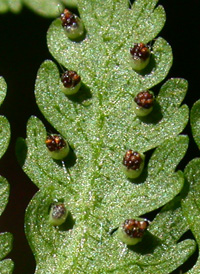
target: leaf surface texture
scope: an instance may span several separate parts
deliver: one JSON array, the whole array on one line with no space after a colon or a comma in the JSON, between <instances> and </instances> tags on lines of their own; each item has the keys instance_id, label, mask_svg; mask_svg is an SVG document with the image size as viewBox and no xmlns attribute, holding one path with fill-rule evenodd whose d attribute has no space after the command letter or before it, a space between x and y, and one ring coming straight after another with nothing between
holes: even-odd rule
<instances>
[{"instance_id":1,"label":"leaf surface texture","mask_svg":"<svg viewBox=\"0 0 200 274\"><path fill-rule=\"evenodd\" d=\"M146 239L151 245L145 245L145 239L135 247L130 248L119 241L114 231L126 219L142 215L159 208L174 199L183 187L184 179L182 172L176 170L188 147L188 137L178 135L184 128L188 120L188 107L182 104L187 88L187 80L176 78L170 79L163 84L159 90L156 86L165 78L172 64L172 54L170 45L161 37L157 38L152 47L152 56L149 66L141 73L135 72L131 67L129 60L129 49L137 42L148 43L157 36L165 21L165 14L163 8L157 5L157 1L137 0L130 9L128 1L122 0L108 0L101 2L97 1L81 0L78 4L78 9L86 29L86 37L81 41L76 42L68 39L61 25L61 19L56 19L50 27L47 36L48 47L54 58L65 68L77 71L82 80L81 90L75 95L68 97L61 92L60 73L55 63L49 60L45 61L38 71L35 88L36 101L45 118L69 143L71 149L70 154L63 162L53 160L47 153L45 142L47 132L42 122L35 117L31 117L27 125L27 139L18 141L18 154L25 155L19 159L28 176L38 186L39 190L30 203L26 215L26 233L37 262L36 273L123 273L152 273L167 274L175 269L186 260L194 252L195 244L191 239L176 243L188 228L184 221L182 226L175 220L183 218L180 207L169 206L169 210L161 211L151 225ZM144 171L138 179L128 180L122 170L122 159L127 149L132 149L149 155ZM133 110L134 95L146 89L153 89L156 95L156 101L153 112L145 118L138 118ZM62 201L71 212L63 226L53 227L48 223L50 205L55 201ZM170 218L175 230L171 231L171 226L165 226Z\"/></svg>"},{"instance_id":2,"label":"leaf surface texture","mask_svg":"<svg viewBox=\"0 0 200 274\"><path fill-rule=\"evenodd\" d=\"M13 263L10 259L4 259L11 250L12 244L12 236L10 233L6 232L4 233L0 233L0 273L5 274L11 274L14 266ZM7 149L10 139L10 127L9 123L5 117L4 116L0 116L0 158L1 158ZM1 176L0 177L0 215L1 215L5 208L8 202L9 194L9 185L6 179ZM2 104L4 99L6 95L7 86L3 77L0 77L0 105Z\"/></svg>"}]
</instances>

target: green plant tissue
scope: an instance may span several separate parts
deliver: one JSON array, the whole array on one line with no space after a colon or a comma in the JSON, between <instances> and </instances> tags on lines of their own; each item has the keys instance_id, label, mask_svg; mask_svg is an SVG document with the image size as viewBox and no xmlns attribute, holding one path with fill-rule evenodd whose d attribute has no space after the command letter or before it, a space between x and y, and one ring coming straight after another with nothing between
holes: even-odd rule
<instances>
[{"instance_id":1,"label":"green plant tissue","mask_svg":"<svg viewBox=\"0 0 200 274\"><path fill-rule=\"evenodd\" d=\"M79 0L77 4L79 13L86 30L84 38L80 41L69 40L59 18L52 22L47 34L47 41L50 52L59 64L64 68L76 71L81 76L82 84L78 93L72 96L67 96L61 92L60 71L54 62L47 60L39 67L35 87L35 94L38 107L46 119L70 144L70 155L63 161L55 161L49 156L45 143L48 130L37 117L31 117L27 123L27 140L19 139L17 146L18 158L25 172L39 189L27 208L25 225L26 233L37 263L36 274L58 273L120 273L147 273L168 274L184 263L195 250L194 240L177 241L188 229L188 225L183 217L180 205L172 201L182 190L184 183L183 173L176 170L188 147L188 136L178 135L186 126L188 119L188 107L182 103L187 90L187 81L179 78L168 79L159 89L157 85L166 77L172 64L172 51L170 45L162 38L157 36L165 22L165 13L162 6L158 6L155 0L139 0L134 2L131 9L127 0L111 0L99 1ZM119 240L116 232L121 223L128 219L140 216L166 205L151 223L144 239L138 245L131 247L126 245ZM130 180L122 171L122 161L125 153L129 148L144 153L147 159L144 170L139 178ZM149 65L141 72L134 71L131 66L129 52L134 43L152 43L151 49L152 53ZM154 90L156 100L153 110L148 116L143 118L137 117L133 110L133 101L137 93L148 89ZM49 222L49 212L51 205L56 201L64 203L70 213L62 226L54 227Z\"/></svg>"}]
</instances>

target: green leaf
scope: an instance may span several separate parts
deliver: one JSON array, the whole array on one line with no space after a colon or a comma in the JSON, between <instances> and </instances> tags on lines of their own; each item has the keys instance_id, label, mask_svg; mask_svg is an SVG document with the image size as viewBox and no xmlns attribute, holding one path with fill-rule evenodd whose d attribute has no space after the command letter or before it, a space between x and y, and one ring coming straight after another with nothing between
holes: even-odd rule
<instances>
[{"instance_id":1,"label":"green leaf","mask_svg":"<svg viewBox=\"0 0 200 274\"><path fill-rule=\"evenodd\" d=\"M14 267L13 262L9 259L1 260L5 258L7 254L11 251L12 241L12 235L9 233L0 233L0 273L4 274L8 274L12 273ZM9 124L7 120L4 116L0 116L0 158L2 157L6 150L8 146L10 138L10 128ZM1 215L5 208L7 203L8 203L9 190L9 186L5 178L4 178L0 176L0 215ZM1 105L6 95L6 91L7 87L5 82L3 78L1 76L0 79L0 103Z\"/></svg>"},{"instance_id":2,"label":"green leaf","mask_svg":"<svg viewBox=\"0 0 200 274\"><path fill-rule=\"evenodd\" d=\"M85 85L92 91L90 92L97 94L106 89L106 94L104 91L104 99L111 99L115 102L123 91L128 95L133 95L140 91L150 88L163 80L167 74L172 64L172 55L171 48L167 42L162 38L158 38L155 42L152 49L153 53L149 67L149 71L142 75L132 70L129 60L130 59L129 52L130 47L136 42L142 42L146 43L152 40L162 28L164 21L164 17L161 25L160 21L152 28L153 21L145 21L147 25L145 34L141 36L140 27L135 28L136 33L133 35L134 26L138 26L132 22L133 15L140 17L137 10L129 10L125 5L125 10L120 3L125 1L112 1L117 7L112 7L112 11L110 11L109 16L114 13L110 19L106 18L105 10L102 9L103 5L99 5L94 0L95 9L101 9L101 17L106 19L100 26L96 18L96 13L92 12L85 14L87 10L84 5L85 1L80 1L79 6L83 11L79 9L81 14L83 13L82 19L87 30L86 39L79 43L75 43L67 38L60 19L55 20L50 27L47 38L49 49L53 56L64 66L69 69L76 70L81 76ZM150 11L145 15L150 18L155 15L148 16ZM142 1L144 6L148 1ZM93 5L91 1L88 5ZM165 16L161 13L161 18ZM130 25L126 23L130 20ZM143 26L141 26L141 31L143 31ZM106 3L111 1L103 1ZM125 19L121 14L125 15ZM111 73L112 77L108 74Z\"/></svg>"},{"instance_id":3,"label":"green leaf","mask_svg":"<svg viewBox=\"0 0 200 274\"><path fill-rule=\"evenodd\" d=\"M0 13L4 13L10 11L11 11L15 13L19 12L21 10L22 6L22 0L0 0Z\"/></svg>"},{"instance_id":4,"label":"green leaf","mask_svg":"<svg viewBox=\"0 0 200 274\"><path fill-rule=\"evenodd\" d=\"M87 87L83 86L80 97L75 98L72 100L64 95L60 90L60 79L58 70L55 64L50 61L45 61L41 67L38 73L35 93L38 106L46 118L61 134L65 136L72 146L77 146L79 143L83 148L90 142L95 146L106 146L111 150L115 150L117 154L121 156L125 150L134 146L134 150L145 151L155 147L171 136L175 136L183 130L188 120L188 109L186 105L179 107L185 95L187 88L187 82L183 79L170 79L163 85L157 98L157 104L154 109L153 113L143 120L136 117L132 107L133 99L132 95L126 92L119 87L119 91L116 95L116 88L107 91L107 87L103 87L105 82L101 82L101 89L92 91L92 86L89 92ZM76 134L74 137L74 130L76 130Z\"/></svg>"},{"instance_id":5,"label":"green leaf","mask_svg":"<svg viewBox=\"0 0 200 274\"><path fill-rule=\"evenodd\" d=\"M16 13L20 12L22 8L23 4L24 4L29 8L38 14L42 16L49 17L55 17L59 15L66 5L69 8L76 8L77 4L77 0L26 0L0 0L0 13L4 13L10 11Z\"/></svg>"},{"instance_id":6,"label":"green leaf","mask_svg":"<svg viewBox=\"0 0 200 274\"><path fill-rule=\"evenodd\" d=\"M193 106L191 110L191 120L190 120L191 122L192 132L194 139L197 144L199 149L200 149L200 100L198 100Z\"/></svg>"},{"instance_id":7,"label":"green leaf","mask_svg":"<svg viewBox=\"0 0 200 274\"><path fill-rule=\"evenodd\" d=\"M1 135L0 142L0 158L1 158L7 149L10 139L10 126L7 120L4 116L0 116L0 137ZM0 105L2 104L4 99L6 95L7 86L3 77L0 77Z\"/></svg>"},{"instance_id":8,"label":"green leaf","mask_svg":"<svg viewBox=\"0 0 200 274\"><path fill-rule=\"evenodd\" d=\"M26 215L28 219L26 226L26 232L29 236L29 240L34 253L36 256L37 266L36 273L125 273L147 273L167 274L175 269L181 264L185 262L195 249L195 243L191 240L187 240L177 243L182 235L188 228L180 209L177 205L165 207L152 223L148 232L141 243L133 247L128 247L119 241L115 232L111 236L109 232L111 228L109 220L106 220L104 216L98 214L91 210L87 217L79 212L80 205L77 203L71 213L77 212L74 228L71 229L73 225L70 219L67 220L68 223L60 229L52 227L48 222L48 216L49 206L55 198L59 198L64 196L61 189L53 192L51 187L39 191L29 205ZM64 202L71 206L73 204L73 200Z\"/></svg>"},{"instance_id":9,"label":"green leaf","mask_svg":"<svg viewBox=\"0 0 200 274\"><path fill-rule=\"evenodd\" d=\"M126 179L117 168L113 174L107 174L115 170L109 170L104 174L95 169L96 162L92 159L88 160L86 152L82 157L78 157L80 162L87 159L83 169L80 163L66 169L48 156L44 142L46 137L46 130L40 121L33 116L28 123L26 144L28 154L23 168L28 175L40 189L29 205L26 216L26 232L37 262L37 273L44 273L51 269L55 269L53 273L64 273L70 269L72 274L78 270L87 273L96 273L104 268L105 273L109 273L111 266L119 261L119 255L126 247L115 238L111 237L109 232L120 224L124 219L140 215L159 207L167 202L180 192L184 182L183 176L181 172L174 173L176 166L183 156L187 148L188 138L183 135L166 141L155 150L149 162L146 173L147 177L144 183L135 184ZM51 226L48 221L49 208L54 200L63 201L68 207L75 222L73 227L73 220L68 219L63 229L57 229ZM173 251L181 256L170 267L177 268L179 259L181 264L187 258L194 248L190 241L177 247L170 243L165 257L174 256ZM130 252L127 261L123 260L123 265L113 266L113 272L120 273L121 266L126 270L127 265L133 270L142 271L138 266L140 261L138 253ZM156 266L159 270L154 273L168 273L168 262L162 261L166 267L162 271ZM157 258L152 258L153 266L160 256L160 252ZM105 266L105 259L109 253L110 258ZM130 261L136 261L132 266L130 266ZM95 249L100 244L100 251ZM82 243L85 237L87 244ZM76 262L72 268L71 263ZM99 255L96 259L96 251ZM92 272L90 267L95 268ZM147 269L152 265L148 264ZM161 246L158 250L163 250ZM143 272L147 274L149 270Z\"/></svg>"},{"instance_id":10,"label":"green leaf","mask_svg":"<svg viewBox=\"0 0 200 274\"><path fill-rule=\"evenodd\" d=\"M0 137L1 135L0 142L0 158L1 158L7 149L10 139L10 126L7 120L4 116L0 116ZM8 200L9 187L5 179L1 177L0 178L0 216L4 210ZM3 77L0 77L0 105L2 104L5 98L6 94L7 86Z\"/></svg>"},{"instance_id":11,"label":"green leaf","mask_svg":"<svg viewBox=\"0 0 200 274\"><path fill-rule=\"evenodd\" d=\"M7 203L8 203L9 187L9 186L5 178L1 177L0 178L0 216L4 210Z\"/></svg>"},{"instance_id":12,"label":"green leaf","mask_svg":"<svg viewBox=\"0 0 200 274\"><path fill-rule=\"evenodd\" d=\"M200 214L200 198L199 200L200 194L200 160L199 158L191 161L187 166L185 170L185 174L188 181L190 183L188 195L186 197L183 201L182 204L183 213L186 218L190 228L195 237L196 240L198 244L199 247L200 245L200 229L199 231L200 222L199 218ZM198 257L198 259L195 265L188 273L193 274L198 274L200 271L200 257Z\"/></svg>"},{"instance_id":13,"label":"green leaf","mask_svg":"<svg viewBox=\"0 0 200 274\"><path fill-rule=\"evenodd\" d=\"M0 233L0 268L0 273L5 274L9 274L13 272L14 265L11 259L7 259L1 260L11 251L12 241L13 239L11 234L9 233ZM1 190L0 188L0 195L2 195ZM0 184L2 183L0 180ZM0 187L2 187L1 185Z\"/></svg>"},{"instance_id":14,"label":"green leaf","mask_svg":"<svg viewBox=\"0 0 200 274\"><path fill-rule=\"evenodd\" d=\"M185 194L185 198L182 202L182 207L183 213L195 238L197 242L198 246L200 246L200 232L199 228L200 224L199 218L200 212L200 201L199 197L200 193L200 158L196 158L191 161L186 167L184 172L187 180L187 188L188 193ZM191 110L191 115L190 119L193 137L199 149L200 149L200 100L198 100L193 106ZM193 267L188 273L191 274L198 274L200 271L200 258L199 256L196 263Z\"/></svg>"},{"instance_id":15,"label":"green leaf","mask_svg":"<svg viewBox=\"0 0 200 274\"><path fill-rule=\"evenodd\" d=\"M39 0L41 1L35 0L23 0L26 6L33 10L35 12L42 16L49 17L55 17L59 15L63 10L65 6L65 5L69 8L75 8L77 5L77 0Z\"/></svg>"},{"instance_id":16,"label":"green leaf","mask_svg":"<svg viewBox=\"0 0 200 274\"><path fill-rule=\"evenodd\" d=\"M8 260L1 261L0 264L0 268L1 274L11 274L13 270L13 262L11 260L7 259Z\"/></svg>"},{"instance_id":17,"label":"green leaf","mask_svg":"<svg viewBox=\"0 0 200 274\"><path fill-rule=\"evenodd\" d=\"M197 158L189 162L184 172L187 179L188 184L189 184L188 188L188 192L185 198L182 203L183 213L186 218L190 228L197 242L198 246L200 246L200 234L199 227L200 223L199 219L200 211L200 201L199 197L200 193L200 159ZM191 115L190 120L192 131L193 136L196 143L200 150L200 100L196 101L191 110ZM200 258L199 256L196 263L194 266L188 273L193 274L198 274L200 271Z\"/></svg>"},{"instance_id":18,"label":"green leaf","mask_svg":"<svg viewBox=\"0 0 200 274\"><path fill-rule=\"evenodd\" d=\"M157 38L152 48L153 54L148 68L141 73L136 73L129 64L129 48L136 42L150 42L162 28L165 21L165 14L162 7L156 7L157 1L136 1L130 10L127 1L123 0L92 1L80 0L77 5L86 29L86 38L76 43L68 39L61 25L61 19L55 19L48 32L48 46L55 59L68 69L75 70L81 75L82 87L76 95L67 97L61 91L60 73L56 65L51 61L45 61L39 69L35 87L35 93L38 106L45 117L52 125L69 142L71 152L64 162L55 161L48 155L45 141L47 133L41 121L34 116L27 122L27 140L19 140L17 146L19 160L25 172L40 189L30 203L26 213L26 233L37 262L36 273L124 273L168 273L174 270L190 256L194 250L194 242L189 240L177 244L178 240L187 229L187 224L173 223L178 232L172 237L170 225L166 227L166 220L181 218L181 211L173 207L160 213L150 227L150 231L146 240L152 243L152 249L145 245L145 240L135 248L127 247L118 240L115 233L110 233L126 219L142 215L163 206L180 193L184 183L183 173L175 170L187 150L189 139L185 136L177 136L184 128L188 120L188 109L186 105L181 106L187 89L187 82L183 79L171 79L164 83L159 92L155 87L156 103L150 115L144 118L138 118L134 113L132 104L136 94L145 89L151 89L165 78L172 64L172 55L171 48L163 38ZM156 148L145 165L145 170L138 179L128 180L122 170L122 160L126 150L131 149L151 155L148 151ZM63 202L70 211L70 215L61 227L53 227L49 222L49 209L54 201Z\"/></svg>"},{"instance_id":19,"label":"green leaf","mask_svg":"<svg viewBox=\"0 0 200 274\"><path fill-rule=\"evenodd\" d=\"M49 184L53 189L60 186L66 188L67 191L73 194L87 191L87 187L97 189L97 201L107 208L107 206L113 207L107 214L113 216L115 209L117 210L115 218L117 218L116 225L119 221L119 218L126 217L122 215L124 210L123 204L127 211L131 212L134 204L137 208L137 215L143 214L147 212L163 205L179 193L183 185L183 177L181 173L174 173L175 168L186 152L188 144L188 138L185 136L180 136L167 141L154 152L148 165L148 169L144 174L144 178L137 179L135 182L144 182L146 178L146 184L132 184L125 176L122 171L118 162L120 158L115 161L111 159L98 159L103 161L101 169L95 168L98 163L95 159L98 155L92 153L89 149L79 156L77 151L77 156L78 160L76 164L70 167L70 163L66 162L68 172L66 172L62 165L57 164L51 157L47 156L47 150L44 142L46 137L46 130L39 120L34 117L28 123L26 144L28 149L26 161L23 167L25 171L34 183L40 188L46 188ZM121 204L121 210L114 206L115 202ZM105 190L109 197L104 201ZM131 205L126 205L130 198ZM123 185L123 193L119 192ZM145 201L143 198L145 192ZM105 182L102 185L101 181ZM90 185L92 182L94 185Z\"/></svg>"}]
</instances>

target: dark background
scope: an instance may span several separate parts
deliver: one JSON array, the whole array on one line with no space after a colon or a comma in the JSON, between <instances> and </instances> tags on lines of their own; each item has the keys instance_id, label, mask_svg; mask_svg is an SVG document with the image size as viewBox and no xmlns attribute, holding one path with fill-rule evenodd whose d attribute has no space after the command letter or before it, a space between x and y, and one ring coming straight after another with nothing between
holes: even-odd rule
<instances>
[{"instance_id":1,"label":"dark background","mask_svg":"<svg viewBox=\"0 0 200 274\"><path fill-rule=\"evenodd\" d=\"M9 204L0 219L0 232L8 231L12 233L14 237L13 249L8 257L13 259L15 266L14 274L34 274L35 264L34 258L28 245L24 233L24 211L37 189L23 172L17 162L15 155L15 145L17 137L25 137L26 123L28 119L31 115L35 115L45 121L38 109L35 102L33 90L37 71L41 63L46 59L51 58L46 45L46 32L52 20L40 17L29 10L25 8L17 15L9 13L0 16L0 73L5 79L8 85L8 93L4 102L0 109L0 113L7 117L11 125L12 136L10 145L6 153L0 161L0 174L8 179L11 188ZM200 90L199 86L200 74L199 64L200 64L199 52L200 48L200 4L198 0L185 1L181 0L162 0L158 2L163 5L166 11L167 17L167 22L161 34L172 46L174 57L174 63L167 78L174 77L183 77L189 81L189 89L185 101L190 108L196 100L200 98ZM199 155L197 147L191 137L189 151L179 167L183 169L188 161ZM191 136L189 124L184 132ZM196 253L191 262L195 261L198 254Z\"/></svg>"}]
</instances>

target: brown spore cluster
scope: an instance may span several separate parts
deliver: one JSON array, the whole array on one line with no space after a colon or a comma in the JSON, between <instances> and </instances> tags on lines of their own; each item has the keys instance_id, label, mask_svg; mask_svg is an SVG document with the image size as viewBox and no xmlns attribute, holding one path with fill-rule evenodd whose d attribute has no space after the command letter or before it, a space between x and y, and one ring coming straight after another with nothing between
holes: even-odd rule
<instances>
[{"instance_id":1,"label":"brown spore cluster","mask_svg":"<svg viewBox=\"0 0 200 274\"><path fill-rule=\"evenodd\" d=\"M65 204L59 203L61 204L54 204L52 207L52 218L57 219L59 219L63 217L66 213L66 209L64 205Z\"/></svg>"},{"instance_id":2,"label":"brown spore cluster","mask_svg":"<svg viewBox=\"0 0 200 274\"><path fill-rule=\"evenodd\" d=\"M66 146L66 142L65 141L60 135L52 134L50 135L48 135L45 142L47 147L50 151L57 151L62 149Z\"/></svg>"},{"instance_id":3,"label":"brown spore cluster","mask_svg":"<svg viewBox=\"0 0 200 274\"><path fill-rule=\"evenodd\" d=\"M63 82L64 87L69 88L75 87L81 80L81 77L76 73L78 72L72 71L67 70L67 71L62 74L61 78L62 84Z\"/></svg>"},{"instance_id":4,"label":"brown spore cluster","mask_svg":"<svg viewBox=\"0 0 200 274\"><path fill-rule=\"evenodd\" d=\"M77 24L77 16L76 16L67 9L65 9L63 13L62 13L60 17L62 22L62 26L65 28L66 27L77 26L78 22Z\"/></svg>"},{"instance_id":5,"label":"brown spore cluster","mask_svg":"<svg viewBox=\"0 0 200 274\"><path fill-rule=\"evenodd\" d=\"M130 53L133 58L134 59L138 59L147 60L149 58L150 54L150 50L148 46L143 43L135 43L133 48L130 48Z\"/></svg>"},{"instance_id":6,"label":"brown spore cluster","mask_svg":"<svg viewBox=\"0 0 200 274\"><path fill-rule=\"evenodd\" d=\"M139 93L138 93L134 99L134 100L137 104L139 106L143 108L148 109L152 107L154 103L154 98L153 94L152 94L148 91L143 91Z\"/></svg>"},{"instance_id":7,"label":"brown spore cluster","mask_svg":"<svg viewBox=\"0 0 200 274\"><path fill-rule=\"evenodd\" d=\"M142 238L149 225L149 222L146 220L141 220L143 221L132 219L126 219L123 225L124 232L130 237L133 238Z\"/></svg>"},{"instance_id":8,"label":"brown spore cluster","mask_svg":"<svg viewBox=\"0 0 200 274\"><path fill-rule=\"evenodd\" d=\"M129 169L135 170L139 169L141 164L143 160L140 154L141 153L135 152L137 151L133 152L132 150L128 150L125 155L123 159L123 165L127 167Z\"/></svg>"}]
</instances>

